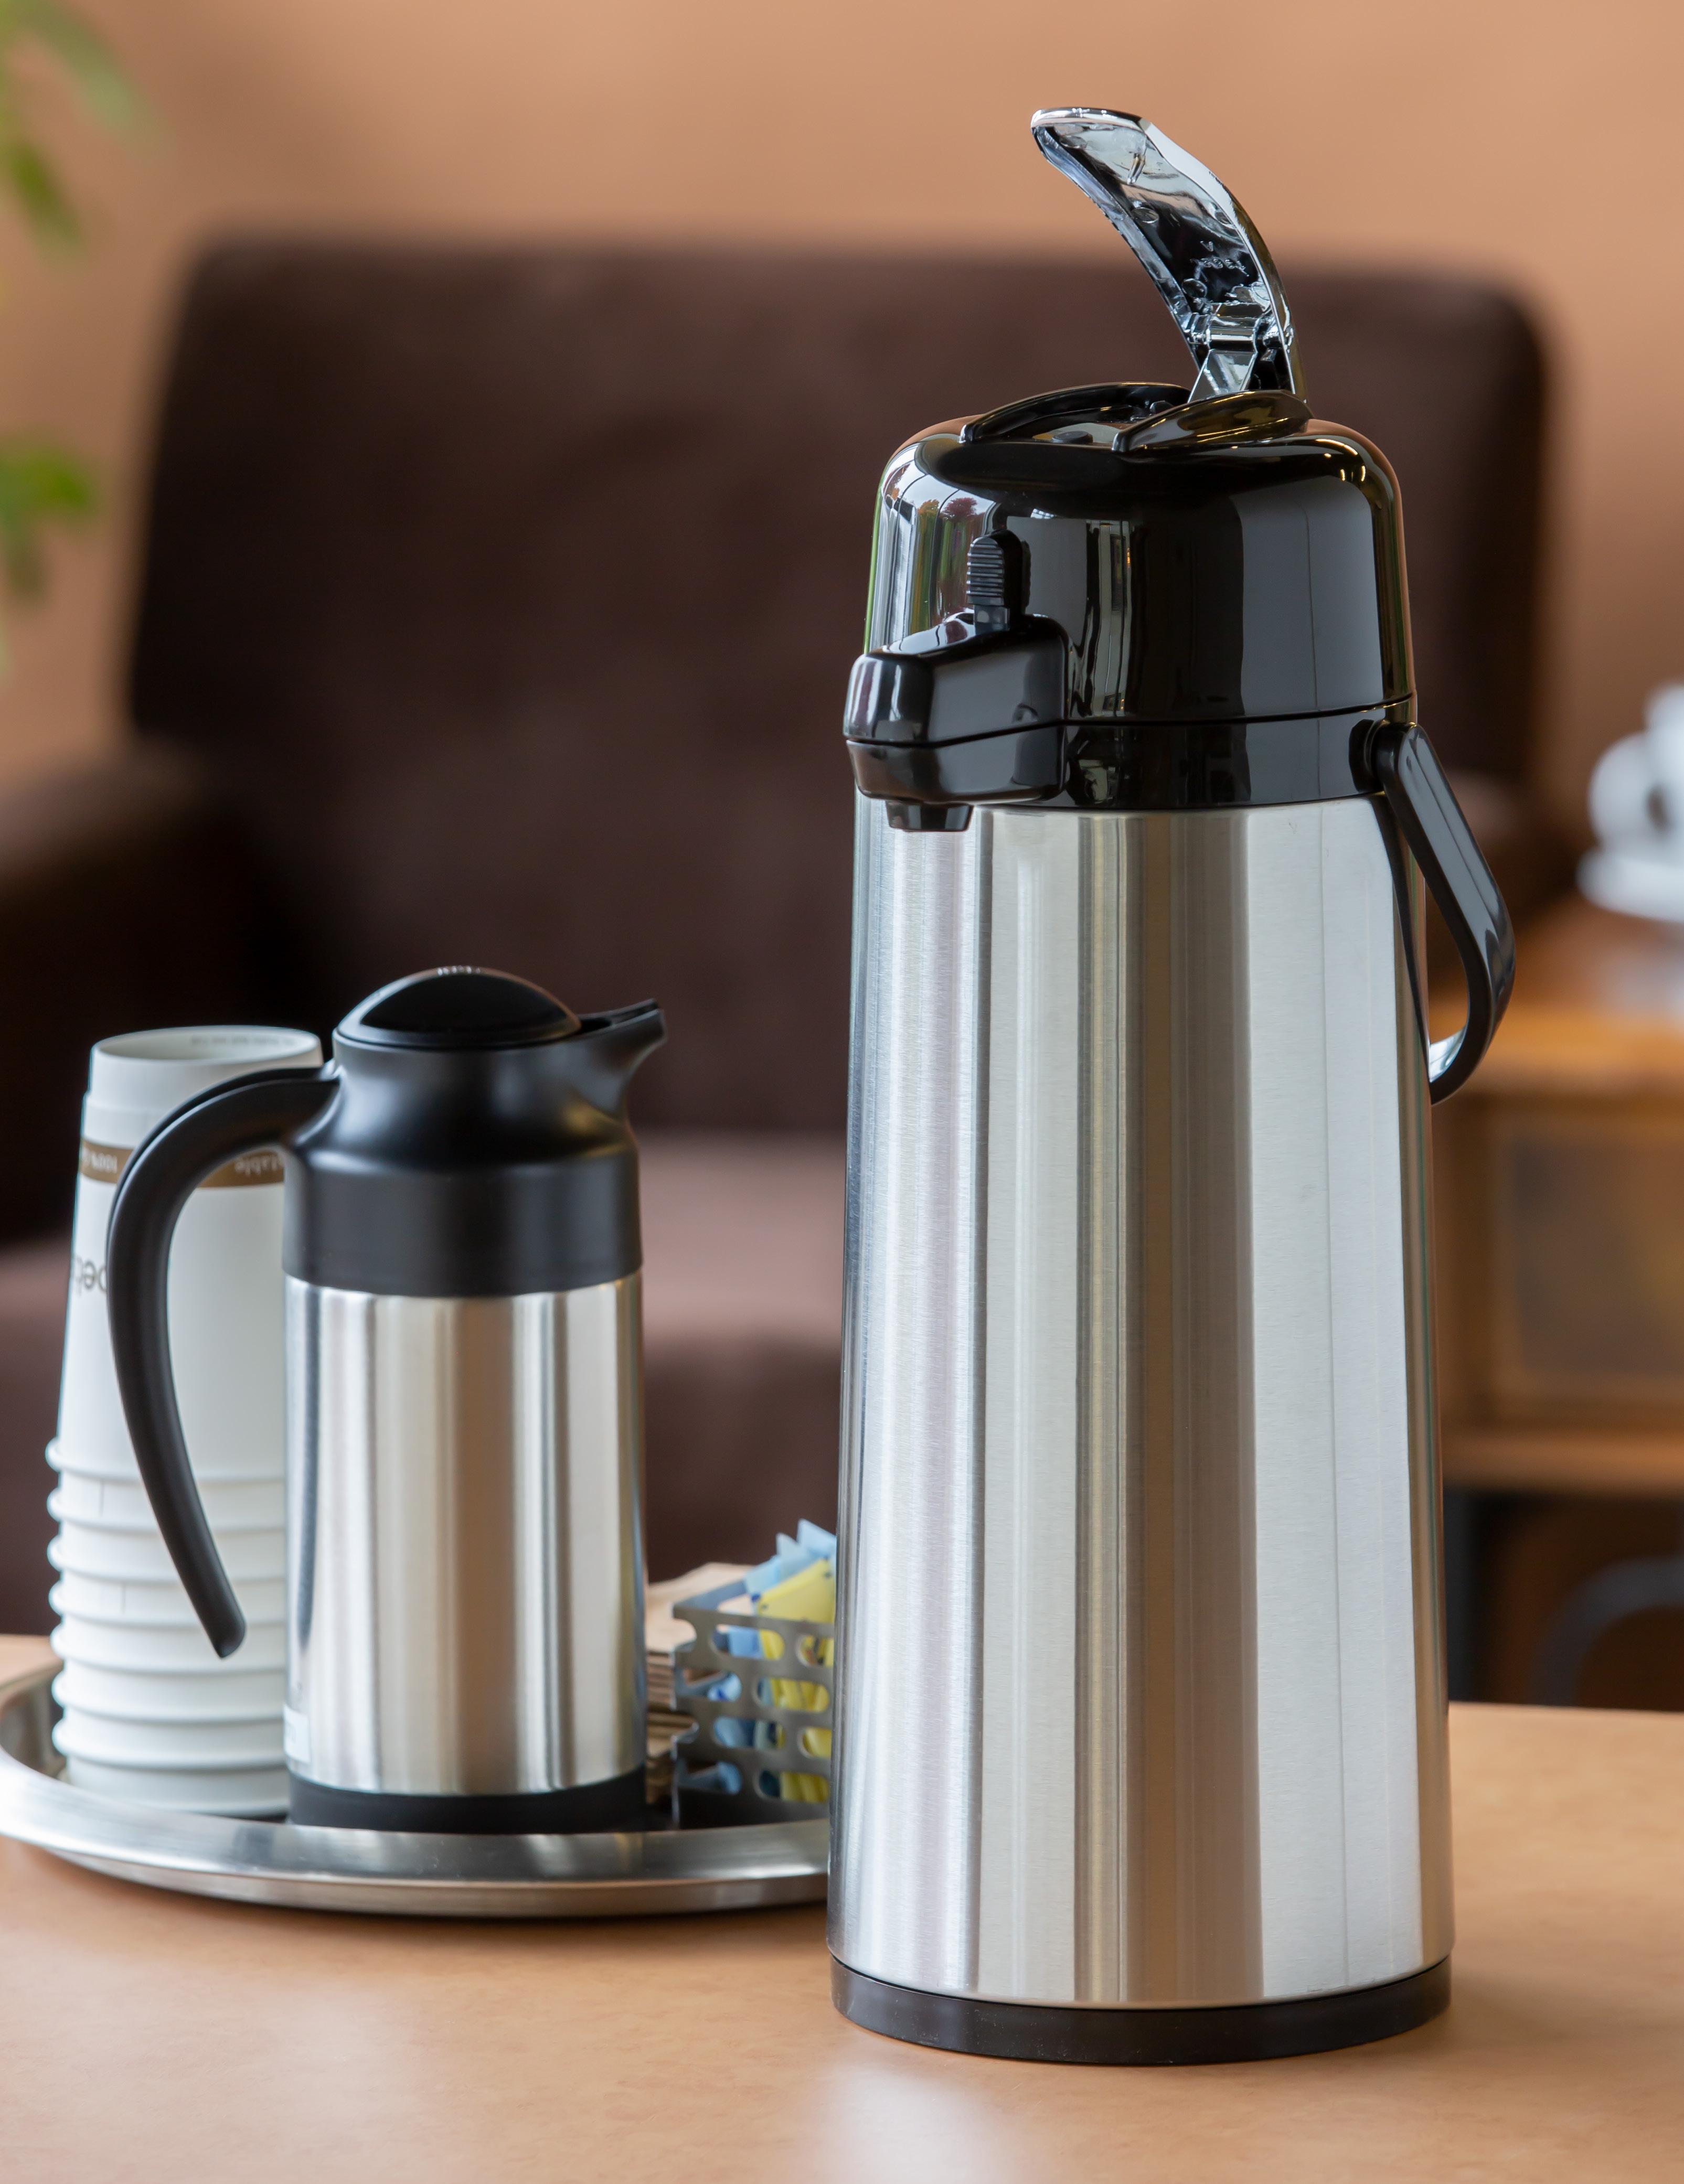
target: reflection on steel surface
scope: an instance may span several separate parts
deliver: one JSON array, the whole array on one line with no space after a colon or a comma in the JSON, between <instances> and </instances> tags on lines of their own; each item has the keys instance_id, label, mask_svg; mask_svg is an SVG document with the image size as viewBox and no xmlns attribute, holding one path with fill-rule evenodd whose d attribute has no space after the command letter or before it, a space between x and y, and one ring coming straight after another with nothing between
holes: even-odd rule
<instances>
[{"instance_id":1,"label":"reflection on steel surface","mask_svg":"<svg viewBox=\"0 0 1684 2184\"><path fill-rule=\"evenodd\" d=\"M364 1295L287 1279L289 1649L287 1755L293 1771L317 1783L362 1792L499 1795L549 1791L619 1777L643 1763L644 1702L639 1485L639 1276L557 1294L458 1298Z\"/></svg>"},{"instance_id":2,"label":"reflection on steel surface","mask_svg":"<svg viewBox=\"0 0 1684 2184\"><path fill-rule=\"evenodd\" d=\"M880 802L860 805L838 1689L833 1949L853 1970L923 1990L1072 2005L1229 2003L1383 1983L1439 1960L1451 1943L1435 1461L1426 1340L1427 1082L1386 850L1373 805L1352 797L1321 804L1150 815L976 811L963 833L897 832Z\"/></svg>"}]
</instances>

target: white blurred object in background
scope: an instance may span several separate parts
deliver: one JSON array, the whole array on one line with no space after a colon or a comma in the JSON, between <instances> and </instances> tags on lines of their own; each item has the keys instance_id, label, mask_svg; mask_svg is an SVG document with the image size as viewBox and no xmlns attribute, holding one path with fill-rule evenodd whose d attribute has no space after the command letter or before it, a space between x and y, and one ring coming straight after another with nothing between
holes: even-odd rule
<instances>
[{"instance_id":1,"label":"white blurred object in background","mask_svg":"<svg viewBox=\"0 0 1684 2184\"><path fill-rule=\"evenodd\" d=\"M1661 686L1649 697L1643 733L1619 741L1603 754L1592 775L1589 794L1590 816L1599 844L1581 861L1578 882L1586 897L1603 906L1634 916L1684 922L1684 682Z\"/></svg>"}]
</instances>

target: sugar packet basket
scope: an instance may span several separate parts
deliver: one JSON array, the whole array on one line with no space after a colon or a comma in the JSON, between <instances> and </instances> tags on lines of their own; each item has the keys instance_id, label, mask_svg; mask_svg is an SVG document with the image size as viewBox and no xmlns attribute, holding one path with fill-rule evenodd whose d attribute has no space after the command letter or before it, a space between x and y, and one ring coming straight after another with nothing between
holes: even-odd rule
<instances>
[{"instance_id":1,"label":"sugar packet basket","mask_svg":"<svg viewBox=\"0 0 1684 2184\"><path fill-rule=\"evenodd\" d=\"M736 1579L673 1605L672 1613L697 1634L673 1655L673 1704L697 1724L674 1743L678 1819L684 1825L724 1825L825 1817L828 1811L834 1678L834 1623L762 1614L724 1602L743 1598L743 1580ZM754 1652L734 1634L751 1634L760 1641Z\"/></svg>"}]
</instances>

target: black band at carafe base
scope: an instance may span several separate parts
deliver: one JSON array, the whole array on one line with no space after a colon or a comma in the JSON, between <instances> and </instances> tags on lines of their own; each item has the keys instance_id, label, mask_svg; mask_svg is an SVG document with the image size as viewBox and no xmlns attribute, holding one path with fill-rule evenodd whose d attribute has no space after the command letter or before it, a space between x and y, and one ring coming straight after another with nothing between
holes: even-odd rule
<instances>
[{"instance_id":1,"label":"black band at carafe base","mask_svg":"<svg viewBox=\"0 0 1684 2184\"><path fill-rule=\"evenodd\" d=\"M609 1832L644 1825L646 1799L644 1770L641 1766L617 1777L551 1791L499 1795L417 1795L357 1791L314 1782L288 1769L288 1818L294 1825L409 1832L463 1834L570 1834Z\"/></svg>"},{"instance_id":2,"label":"black band at carafe base","mask_svg":"<svg viewBox=\"0 0 1684 2184\"><path fill-rule=\"evenodd\" d=\"M871 1978L833 1959L832 1999L842 2014L865 2029L913 2043L999 2059L1085 2064L1151 2066L1263 2060L1365 2044L1414 2029L1441 2014L1450 2003L1450 1961L1447 1957L1419 1972L1386 1984L1286 2001L1175 2008L1075 2008L983 2000L916 1990Z\"/></svg>"}]
</instances>

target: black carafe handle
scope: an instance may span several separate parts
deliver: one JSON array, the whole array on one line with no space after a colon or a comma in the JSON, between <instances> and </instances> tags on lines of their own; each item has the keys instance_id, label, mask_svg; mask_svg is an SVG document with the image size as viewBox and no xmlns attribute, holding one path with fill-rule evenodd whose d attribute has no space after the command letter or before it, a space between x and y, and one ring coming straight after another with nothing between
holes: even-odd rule
<instances>
[{"instance_id":1,"label":"black carafe handle","mask_svg":"<svg viewBox=\"0 0 1684 2184\"><path fill-rule=\"evenodd\" d=\"M184 1440L170 1348L167 1306L170 1250L178 1217L194 1189L228 1161L286 1139L321 1112L337 1089L337 1071L264 1072L218 1087L175 1111L137 1149L123 1173L112 1212L108 1240L108 1308L116 1378L137 1465L161 1534L187 1593L217 1654L224 1658L237 1650L246 1635L244 1618L209 1530Z\"/></svg>"},{"instance_id":2,"label":"black carafe handle","mask_svg":"<svg viewBox=\"0 0 1684 2184\"><path fill-rule=\"evenodd\" d=\"M1465 976L1468 1004L1466 1022L1456 1035L1429 1045L1429 1086L1433 1103L1448 1098L1467 1081L1486 1053L1509 999L1514 978L1515 950L1512 923L1496 881L1480 851L1431 744L1419 727L1382 727L1370 739L1367 755L1375 783L1450 931ZM1413 954L1414 937L1406 910L1405 936ZM1425 981L1417 970L1418 989L1424 992Z\"/></svg>"}]
</instances>

